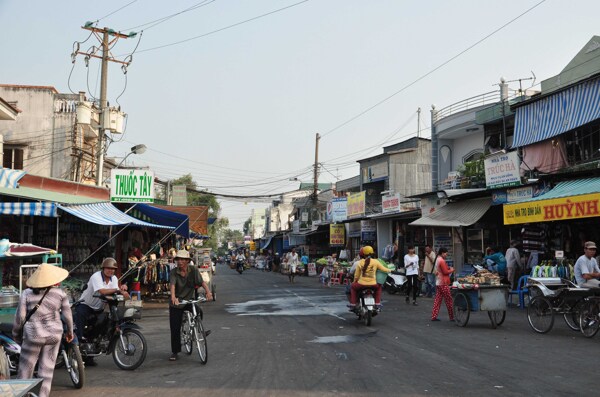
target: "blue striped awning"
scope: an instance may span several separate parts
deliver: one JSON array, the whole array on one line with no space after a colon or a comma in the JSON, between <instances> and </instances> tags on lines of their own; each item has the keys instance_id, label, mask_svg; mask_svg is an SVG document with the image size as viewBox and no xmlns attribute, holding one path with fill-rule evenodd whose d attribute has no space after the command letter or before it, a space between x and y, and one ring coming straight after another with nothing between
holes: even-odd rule
<instances>
[{"instance_id":1,"label":"blue striped awning","mask_svg":"<svg viewBox=\"0 0 600 397\"><path fill-rule=\"evenodd\" d=\"M57 208L55 203L43 202L0 202L0 215L15 215L34 216L57 217Z\"/></svg>"},{"instance_id":2,"label":"blue striped awning","mask_svg":"<svg viewBox=\"0 0 600 397\"><path fill-rule=\"evenodd\" d=\"M518 202L527 202L544 200L562 198L596 193L600 193L600 178L588 178L584 179L572 180L558 183L555 187L546 193L533 198L526 199Z\"/></svg>"},{"instance_id":3,"label":"blue striped awning","mask_svg":"<svg viewBox=\"0 0 600 397\"><path fill-rule=\"evenodd\" d=\"M114 226L130 224L149 227L160 228L173 229L173 227L155 224L142 221L125 214L110 203L106 202L100 202L102 203L97 203L74 205L66 205L58 204L58 208L89 222L101 225L110 226Z\"/></svg>"},{"instance_id":4,"label":"blue striped awning","mask_svg":"<svg viewBox=\"0 0 600 397\"><path fill-rule=\"evenodd\" d=\"M575 86L524 106L516 108L514 136L512 147L515 148L524 146L551 138L600 118L600 79L596 79Z\"/></svg>"},{"instance_id":5,"label":"blue striped awning","mask_svg":"<svg viewBox=\"0 0 600 397\"><path fill-rule=\"evenodd\" d=\"M17 188L17 183L26 173L25 171L9 169L0 167L0 187Z\"/></svg>"}]
</instances>

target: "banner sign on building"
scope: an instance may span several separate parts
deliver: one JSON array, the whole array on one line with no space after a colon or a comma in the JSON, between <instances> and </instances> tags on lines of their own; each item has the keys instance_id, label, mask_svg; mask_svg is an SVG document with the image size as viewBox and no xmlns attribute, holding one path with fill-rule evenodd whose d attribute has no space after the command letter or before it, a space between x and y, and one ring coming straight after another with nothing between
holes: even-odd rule
<instances>
[{"instance_id":1,"label":"banner sign on building","mask_svg":"<svg viewBox=\"0 0 600 397\"><path fill-rule=\"evenodd\" d=\"M345 225L343 224L330 224L330 246L344 246L345 244Z\"/></svg>"},{"instance_id":2,"label":"banner sign on building","mask_svg":"<svg viewBox=\"0 0 600 397\"><path fill-rule=\"evenodd\" d=\"M520 159L517 151L511 151L513 152L500 153L487 157L484 161L486 181L486 188L488 189L512 186L517 186L521 185L520 170Z\"/></svg>"},{"instance_id":3,"label":"banner sign on building","mask_svg":"<svg viewBox=\"0 0 600 397\"><path fill-rule=\"evenodd\" d=\"M388 195L382 196L382 213L384 214L388 213L399 212L400 210L400 194L398 193L393 195Z\"/></svg>"},{"instance_id":4,"label":"banner sign on building","mask_svg":"<svg viewBox=\"0 0 600 397\"><path fill-rule=\"evenodd\" d=\"M186 185L175 185L173 186L172 187L172 202L174 206L187 206L187 189Z\"/></svg>"},{"instance_id":5,"label":"banner sign on building","mask_svg":"<svg viewBox=\"0 0 600 397\"><path fill-rule=\"evenodd\" d=\"M299 233L300 231L300 220L294 220L292 223L292 232L295 233Z\"/></svg>"},{"instance_id":6,"label":"banner sign on building","mask_svg":"<svg viewBox=\"0 0 600 397\"><path fill-rule=\"evenodd\" d=\"M326 216L328 221L337 222L342 222L347 219L347 198L335 198L328 202L327 207L327 214Z\"/></svg>"},{"instance_id":7,"label":"banner sign on building","mask_svg":"<svg viewBox=\"0 0 600 397\"><path fill-rule=\"evenodd\" d=\"M347 214L348 218L356 217L358 216L362 216L365 214L365 210L366 192L362 190L362 192L349 195L347 198Z\"/></svg>"},{"instance_id":8,"label":"banner sign on building","mask_svg":"<svg viewBox=\"0 0 600 397\"><path fill-rule=\"evenodd\" d=\"M111 169L111 202L154 203L154 171L143 170Z\"/></svg>"},{"instance_id":9,"label":"banner sign on building","mask_svg":"<svg viewBox=\"0 0 600 397\"><path fill-rule=\"evenodd\" d=\"M360 221L361 229L361 240L364 241L376 241L377 239L377 230L376 221L372 220L362 220Z\"/></svg>"},{"instance_id":10,"label":"banner sign on building","mask_svg":"<svg viewBox=\"0 0 600 397\"><path fill-rule=\"evenodd\" d=\"M348 237L351 238L360 238L361 236L361 223L358 221L354 222L351 222L347 224L348 230Z\"/></svg>"},{"instance_id":11,"label":"banner sign on building","mask_svg":"<svg viewBox=\"0 0 600 397\"><path fill-rule=\"evenodd\" d=\"M504 205L504 225L564 220L587 218L600 216L600 193L589 194L553 199L526 202Z\"/></svg>"},{"instance_id":12,"label":"banner sign on building","mask_svg":"<svg viewBox=\"0 0 600 397\"><path fill-rule=\"evenodd\" d=\"M494 205L510 203L514 203L522 201L526 199L537 197L549 191L551 187L547 184L542 182L541 184L517 188L497 191L493 193L492 197L492 201Z\"/></svg>"}]
</instances>

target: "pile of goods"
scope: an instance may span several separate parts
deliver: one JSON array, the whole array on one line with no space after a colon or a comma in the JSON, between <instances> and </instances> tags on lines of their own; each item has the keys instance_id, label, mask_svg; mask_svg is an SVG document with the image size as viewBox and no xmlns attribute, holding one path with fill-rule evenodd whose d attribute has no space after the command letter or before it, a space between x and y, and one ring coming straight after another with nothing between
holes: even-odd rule
<instances>
[{"instance_id":1,"label":"pile of goods","mask_svg":"<svg viewBox=\"0 0 600 397\"><path fill-rule=\"evenodd\" d=\"M457 278L456 284L468 285L470 284L477 285L500 285L501 283L500 277L496 274L492 273L486 269L480 269L474 274L463 277Z\"/></svg>"}]
</instances>

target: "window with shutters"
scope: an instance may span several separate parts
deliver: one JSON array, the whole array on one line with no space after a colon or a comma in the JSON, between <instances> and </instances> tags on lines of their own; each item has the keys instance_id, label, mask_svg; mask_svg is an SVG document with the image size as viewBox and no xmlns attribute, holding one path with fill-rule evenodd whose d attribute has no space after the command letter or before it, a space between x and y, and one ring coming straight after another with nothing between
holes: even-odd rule
<instances>
[{"instance_id":1,"label":"window with shutters","mask_svg":"<svg viewBox=\"0 0 600 397\"><path fill-rule=\"evenodd\" d=\"M24 152L23 148L4 146L3 153L3 167L12 169L21 170L23 169L23 158Z\"/></svg>"}]
</instances>

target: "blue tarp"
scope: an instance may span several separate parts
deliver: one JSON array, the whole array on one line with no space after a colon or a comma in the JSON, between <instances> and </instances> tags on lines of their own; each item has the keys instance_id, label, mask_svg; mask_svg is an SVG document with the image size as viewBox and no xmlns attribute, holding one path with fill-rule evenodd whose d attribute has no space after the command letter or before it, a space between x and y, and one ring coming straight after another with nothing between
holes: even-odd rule
<instances>
[{"instance_id":1,"label":"blue tarp","mask_svg":"<svg viewBox=\"0 0 600 397\"><path fill-rule=\"evenodd\" d=\"M103 202L99 203L95 203L75 205L67 205L59 204L58 208L82 219L92 223L108 226L113 226L131 224L139 226L142 226L158 228L165 228L172 229L171 225L159 222L156 224L145 222L130 216L122 212L112 204L107 202Z\"/></svg>"},{"instance_id":2,"label":"blue tarp","mask_svg":"<svg viewBox=\"0 0 600 397\"><path fill-rule=\"evenodd\" d=\"M189 217L183 214L158 208L148 204L138 203L135 207L135 209L155 222L161 225L165 225L174 227L177 234L185 238L190 238L189 225Z\"/></svg>"}]
</instances>

